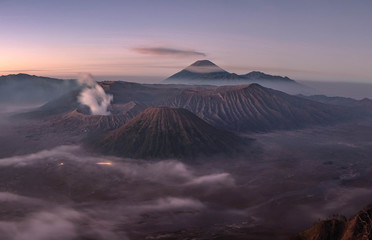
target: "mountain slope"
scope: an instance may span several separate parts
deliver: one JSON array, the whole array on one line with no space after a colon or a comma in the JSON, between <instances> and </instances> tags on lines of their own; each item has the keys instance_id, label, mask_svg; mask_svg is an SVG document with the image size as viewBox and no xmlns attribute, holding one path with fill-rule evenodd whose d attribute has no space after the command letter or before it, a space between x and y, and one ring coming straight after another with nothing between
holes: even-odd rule
<instances>
[{"instance_id":1,"label":"mountain slope","mask_svg":"<svg viewBox=\"0 0 372 240\"><path fill-rule=\"evenodd\" d=\"M176 95L181 91L177 88L163 87L152 87L137 83L114 81L105 81L97 83L105 90L106 93L113 95L113 104L119 105L120 104L126 104L130 102L142 103L148 106L156 106L160 102L164 101L167 97ZM81 90L76 90L71 92L70 92L63 95L46 103L40 107L29 112L17 114L17 117L26 118L42 118L59 115L71 112L78 108L82 108L81 104L77 101L80 94Z\"/></svg>"},{"instance_id":2,"label":"mountain slope","mask_svg":"<svg viewBox=\"0 0 372 240\"><path fill-rule=\"evenodd\" d=\"M174 97L169 98L163 105L174 107L179 107L187 109L194 113L201 118L211 124L222 129L247 132L257 132L284 129L292 129L309 126L317 124L325 124L339 121L348 117L342 110L344 108L337 106L332 106L307 100L299 97L289 95L282 92L266 88L256 84L239 86L227 86L207 89L205 88L184 89L181 93Z\"/></svg>"},{"instance_id":3,"label":"mountain slope","mask_svg":"<svg viewBox=\"0 0 372 240\"><path fill-rule=\"evenodd\" d=\"M291 82L295 82L295 81L287 77L278 76L266 74L262 72L257 71L253 71L244 75L239 75L245 79L254 81L257 80L278 81Z\"/></svg>"},{"instance_id":4,"label":"mountain slope","mask_svg":"<svg viewBox=\"0 0 372 240\"><path fill-rule=\"evenodd\" d=\"M107 93L114 94L114 101L112 105L109 110L115 115L120 114L120 107L132 102L143 105L142 110L149 106L165 106L177 108L184 108L189 110L210 124L218 128L231 131L254 132L264 132L274 130L300 128L320 124L327 124L341 121L349 118L351 115L358 116L356 112L346 107L324 104L301 98L263 87L257 84L216 87L199 87L177 88L144 86L140 84L135 84L118 82L103 82L102 85ZM55 117L60 117L65 118L68 114L76 109L81 113L84 113L84 108L77 101L77 97L80 91L75 91L48 103L34 111L22 114L18 114L18 117L46 118Z\"/></svg>"},{"instance_id":5,"label":"mountain slope","mask_svg":"<svg viewBox=\"0 0 372 240\"><path fill-rule=\"evenodd\" d=\"M134 102L130 102L125 104L115 104L110 106L109 109L112 114L108 115L93 115L87 114L86 108L79 108L75 109L70 112L50 118L47 122L49 126L54 128L55 131L71 133L71 132L77 135L80 134L85 134L100 133L119 128L147 108L147 106L141 103Z\"/></svg>"},{"instance_id":6,"label":"mountain slope","mask_svg":"<svg viewBox=\"0 0 372 240\"><path fill-rule=\"evenodd\" d=\"M131 101L142 102L148 105L154 105L165 98L167 96L172 96L180 92L179 88L172 87L157 87L154 85L148 84L148 85L136 83L119 81L105 81L99 83L101 87L105 90L106 93L113 95L113 103L126 103Z\"/></svg>"},{"instance_id":7,"label":"mountain slope","mask_svg":"<svg viewBox=\"0 0 372 240\"><path fill-rule=\"evenodd\" d=\"M352 98L340 97L329 97L325 95L313 95L307 96L300 94L298 96L306 99L327 104L343 106L350 106L359 101L357 100Z\"/></svg>"},{"instance_id":8,"label":"mountain slope","mask_svg":"<svg viewBox=\"0 0 372 240\"><path fill-rule=\"evenodd\" d=\"M368 118L372 117L372 100L367 98L361 99L362 100L357 100L352 98L338 97L330 97L323 95L312 95L310 96L298 95L299 97L307 99L318 102L324 103L330 105L343 106L348 108L348 111L352 113L357 117L361 119L368 117Z\"/></svg>"},{"instance_id":9,"label":"mountain slope","mask_svg":"<svg viewBox=\"0 0 372 240\"><path fill-rule=\"evenodd\" d=\"M339 106L324 104L263 87L257 84L215 87L181 87L158 85L146 85L124 82L104 82L100 83L107 93L114 95L113 103L109 109L113 115L119 115L126 111L127 104L132 102L142 106L141 111L148 107L164 106L178 108L186 108L215 127L231 131L254 132L265 132L275 130L293 129L322 124L336 123L351 118L362 117L371 111L365 111L370 104L367 100L363 101L363 106L354 106L352 110L350 106ZM42 119L51 118L70 118L77 115L67 115L76 109L80 113L85 113L84 108L77 100L79 94L78 90L69 93L44 105L36 110L26 113L18 114L17 117ZM135 116L133 114L128 120Z\"/></svg>"},{"instance_id":10,"label":"mountain slope","mask_svg":"<svg viewBox=\"0 0 372 240\"><path fill-rule=\"evenodd\" d=\"M40 103L45 102L58 97L69 92L77 89L81 87L79 83L75 80L65 80L52 78L42 77L32 75L24 74L14 74L12 75L0 76L0 102L13 103Z\"/></svg>"},{"instance_id":11,"label":"mountain slope","mask_svg":"<svg viewBox=\"0 0 372 240\"><path fill-rule=\"evenodd\" d=\"M320 222L308 229L291 237L290 240L359 240L372 239L372 204L363 210L358 213L348 221L345 219L333 219Z\"/></svg>"},{"instance_id":12,"label":"mountain slope","mask_svg":"<svg viewBox=\"0 0 372 240\"><path fill-rule=\"evenodd\" d=\"M171 76L164 81L167 82L176 82L193 81L197 82L203 80L201 81L208 80L222 80L241 79L241 77L236 74L232 74L226 71L215 64L208 60L199 60L177 73Z\"/></svg>"},{"instance_id":13,"label":"mountain slope","mask_svg":"<svg viewBox=\"0 0 372 240\"><path fill-rule=\"evenodd\" d=\"M65 96L49 102L41 107L29 112L21 113L12 116L14 117L12 118L21 120L24 119L28 120L29 119L40 120L43 122L45 130L49 129L52 132L57 132L71 134L75 136L84 136L88 134L93 134L100 133L118 128L120 127L136 116L148 107L148 106L140 102L131 101L126 103L112 104L108 107L108 111L110 111L111 115L91 115L88 107L80 105L77 101L78 94L75 91Z\"/></svg>"},{"instance_id":14,"label":"mountain slope","mask_svg":"<svg viewBox=\"0 0 372 240\"><path fill-rule=\"evenodd\" d=\"M242 142L240 138L230 133L215 128L202 120L187 110L178 108L172 108L158 107L156 108L149 108L126 124L118 129L110 132L103 137L95 140L87 144L88 147L107 154L136 158L173 158L194 157L198 155L210 155L218 153L233 152Z\"/></svg>"},{"instance_id":15,"label":"mountain slope","mask_svg":"<svg viewBox=\"0 0 372 240\"><path fill-rule=\"evenodd\" d=\"M208 60L200 60L195 62L185 69L191 72L207 73L216 72L223 72L227 73L228 72L218 66L212 62Z\"/></svg>"}]
</instances>

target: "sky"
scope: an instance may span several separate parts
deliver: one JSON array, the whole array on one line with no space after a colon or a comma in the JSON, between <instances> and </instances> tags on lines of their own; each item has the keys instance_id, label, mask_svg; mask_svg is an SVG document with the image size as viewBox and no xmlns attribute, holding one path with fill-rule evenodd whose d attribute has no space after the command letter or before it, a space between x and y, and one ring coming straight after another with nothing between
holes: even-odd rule
<instances>
[{"instance_id":1,"label":"sky","mask_svg":"<svg viewBox=\"0 0 372 240\"><path fill-rule=\"evenodd\" d=\"M88 72L104 80L159 81L184 68L197 60L208 59L228 71L241 74L256 70L278 75L285 75L297 80L361 82L372 82L372 33L371 29L372 17L372 0L335 1L325 0L304 1L300 0L231 0L227 1L211 0L150 0L146 1L92 0L0 0L0 75L19 73L19 72L52 77L73 77L82 72Z\"/></svg>"}]
</instances>

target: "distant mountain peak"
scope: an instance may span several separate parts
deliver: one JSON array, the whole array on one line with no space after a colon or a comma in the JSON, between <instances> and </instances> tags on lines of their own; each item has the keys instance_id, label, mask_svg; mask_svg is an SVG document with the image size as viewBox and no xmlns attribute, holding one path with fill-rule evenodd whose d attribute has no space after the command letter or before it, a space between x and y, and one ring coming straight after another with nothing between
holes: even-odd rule
<instances>
[{"instance_id":1,"label":"distant mountain peak","mask_svg":"<svg viewBox=\"0 0 372 240\"><path fill-rule=\"evenodd\" d=\"M196 66L200 67L207 66L218 66L209 60L199 60L190 65L191 66Z\"/></svg>"},{"instance_id":2,"label":"distant mountain peak","mask_svg":"<svg viewBox=\"0 0 372 240\"><path fill-rule=\"evenodd\" d=\"M209 60L198 60L186 68L183 70L185 70L196 73L207 73L222 72L226 72L227 74L227 71L226 71L215 64Z\"/></svg>"},{"instance_id":3,"label":"distant mountain peak","mask_svg":"<svg viewBox=\"0 0 372 240\"><path fill-rule=\"evenodd\" d=\"M190 65L182 70L176 73L164 80L166 82L184 83L203 84L215 84L219 85L234 84L234 85L239 84L254 83L254 82L262 84L279 83L289 83L291 84L296 83L295 81L285 76L285 77L267 74L259 71L253 71L246 74L240 75L226 71L211 61L206 59L202 60L199 60Z\"/></svg>"}]
</instances>

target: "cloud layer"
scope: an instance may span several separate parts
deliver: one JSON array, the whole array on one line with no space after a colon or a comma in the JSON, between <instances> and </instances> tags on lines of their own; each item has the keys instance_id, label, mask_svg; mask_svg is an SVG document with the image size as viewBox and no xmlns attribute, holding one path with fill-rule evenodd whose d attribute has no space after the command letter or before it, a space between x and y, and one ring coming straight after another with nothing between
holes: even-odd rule
<instances>
[{"instance_id":1,"label":"cloud layer","mask_svg":"<svg viewBox=\"0 0 372 240\"><path fill-rule=\"evenodd\" d=\"M220 195L227 189L235 188L234 178L227 172L205 172L175 160L152 162L86 154L79 146L61 146L56 148L31 154L0 159L0 173L7 171L5 178L10 182L17 181L17 186L13 186L17 194L9 192L0 192L0 202L7 211L0 221L0 238L13 240L34 239L45 239L70 240L84 238L99 240L108 239L127 239L127 232L136 231L152 230L159 228L182 225L188 222L192 223L201 213L208 214L209 203L206 197L216 198L214 194ZM13 218L13 212L20 208L25 209L22 218ZM110 162L112 165L97 165L102 162ZM33 191L29 192L30 186L38 185ZM174 215L175 219L169 221L169 215ZM137 221L142 223L137 227Z\"/></svg>"},{"instance_id":2,"label":"cloud layer","mask_svg":"<svg viewBox=\"0 0 372 240\"><path fill-rule=\"evenodd\" d=\"M205 57L206 55L205 53L191 50L176 49L172 48L158 47L139 47L137 48L133 48L133 50L141 54L155 55L160 56L173 56L192 57L190 56L199 57Z\"/></svg>"},{"instance_id":3,"label":"cloud layer","mask_svg":"<svg viewBox=\"0 0 372 240\"><path fill-rule=\"evenodd\" d=\"M237 231L237 233L253 231L256 235L258 229L266 229L270 234L283 232L297 232L334 213L344 214L349 217L369 203L372 196L370 177L372 170L370 163L372 136L372 127L370 122L356 126L341 125L333 128L325 127L305 130L255 135L255 151L235 159L214 158L191 162L181 162L176 160L156 161L146 161L89 154L78 146L63 146L26 155L21 155L0 159L0 213L0 239L20 240L25 239L61 239L65 240L86 239L98 240L139 239L156 239L159 234L178 233L183 237L194 234L193 229L199 234ZM204 239L211 239L211 236L200 236ZM102 162L111 164L97 164Z\"/></svg>"}]
</instances>

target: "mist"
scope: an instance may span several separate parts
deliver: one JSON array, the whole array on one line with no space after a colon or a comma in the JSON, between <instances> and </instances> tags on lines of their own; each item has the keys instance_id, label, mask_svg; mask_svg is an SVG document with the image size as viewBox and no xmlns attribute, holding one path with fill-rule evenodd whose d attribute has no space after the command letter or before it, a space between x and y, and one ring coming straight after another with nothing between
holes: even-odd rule
<instances>
[{"instance_id":1,"label":"mist","mask_svg":"<svg viewBox=\"0 0 372 240\"><path fill-rule=\"evenodd\" d=\"M264 87L271 88L277 90L282 91L288 94L295 95L300 94L308 96L315 95L325 95L331 97L337 96L342 97L346 97L353 98L359 100L366 98L372 99L372 84L368 83L348 82L337 82L315 81L296 81L296 83L290 82L263 80L227 80L221 79L207 80L209 81L201 80L177 79L177 84L194 85L215 86L234 85L238 85L256 83ZM171 84L175 84L174 80Z\"/></svg>"},{"instance_id":2,"label":"mist","mask_svg":"<svg viewBox=\"0 0 372 240\"><path fill-rule=\"evenodd\" d=\"M372 144L372 126L368 121L356 124L342 124L331 127L319 127L300 130L284 131L262 134L248 134L256 140L248 146L247 153L230 158L223 157L201 158L191 162L174 159L155 161L104 156L88 152L78 144L47 146L45 141L39 140L41 150L27 153L36 144L30 141L14 146L18 153L0 158L0 199L4 213L0 221L0 237L9 240L30 239L129 239L160 238L164 233L176 240L197 235L208 239L214 234L223 236L227 232L235 236L242 230L249 237L257 239L281 239L333 214L342 214L348 217L369 203L372 196L370 176L372 169L369 164ZM67 137L56 133L48 133L48 139ZM14 133L7 136L7 141L12 141L9 136L15 137ZM260 232L257 238L257 228Z\"/></svg>"},{"instance_id":3,"label":"mist","mask_svg":"<svg viewBox=\"0 0 372 240\"><path fill-rule=\"evenodd\" d=\"M237 80L229 79L231 80L217 79L205 81L201 80L177 79L177 84L175 81L162 83L163 84L176 84L190 86L218 86L241 85L245 85L249 84L256 83L264 87L282 91L288 94L294 95L298 94L309 95L313 95L317 93L316 89L310 87L305 84L289 82L284 82L282 81L278 82L267 80Z\"/></svg>"},{"instance_id":4,"label":"mist","mask_svg":"<svg viewBox=\"0 0 372 240\"><path fill-rule=\"evenodd\" d=\"M90 155L77 146L62 146L49 150L45 150L32 154L0 159L0 171L2 175L2 187L15 180L15 176L21 176L12 190L18 193L0 192L0 200L6 203L9 216L0 222L0 237L8 239L24 239L27 235L29 239L62 239L75 239L89 236L93 239L125 239L127 232L131 232L135 228L142 229L143 226L132 226L137 221L145 220L144 215L153 215L160 219L155 222L150 221L145 223L147 229L167 228L172 224L167 219L168 214L174 214L187 217L183 221L191 221L197 216L193 214L189 216L190 211L197 215L201 211L208 209L207 204L198 198L198 194L191 194L195 190L202 192L208 189L208 195L220 193L223 189L234 188L234 183L228 173L205 173L176 160L170 160L151 163L146 161L116 158ZM24 208L24 216L20 219L12 215L12 208L15 212L20 207ZM113 164L105 165L96 164L105 161ZM97 233L97 225L99 230L102 233ZM18 175L23 172L28 174Z\"/></svg>"},{"instance_id":5,"label":"mist","mask_svg":"<svg viewBox=\"0 0 372 240\"><path fill-rule=\"evenodd\" d=\"M27 105L38 104L40 105L48 101L63 95L69 92L80 88L80 84L75 80L70 79L68 80L55 79L51 78L34 76L25 74L12 74L14 75L0 76L0 104L21 105Z\"/></svg>"},{"instance_id":6,"label":"mist","mask_svg":"<svg viewBox=\"0 0 372 240\"><path fill-rule=\"evenodd\" d=\"M330 96L336 96L349 97L354 98L359 100L364 98L368 98L372 99L372 84L368 83L348 82L331 82L303 81L299 81L303 84L313 89L306 95L311 95L320 94Z\"/></svg>"}]
</instances>

